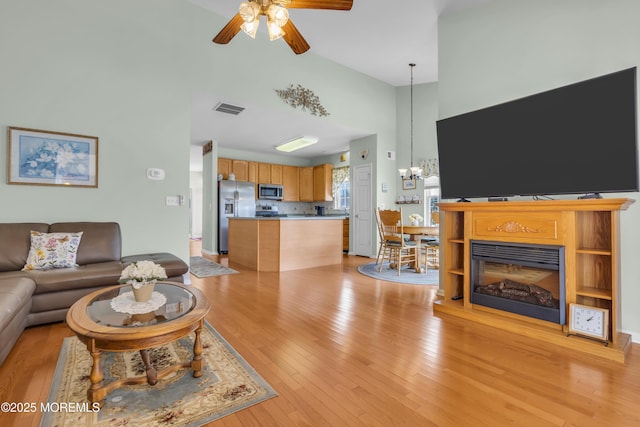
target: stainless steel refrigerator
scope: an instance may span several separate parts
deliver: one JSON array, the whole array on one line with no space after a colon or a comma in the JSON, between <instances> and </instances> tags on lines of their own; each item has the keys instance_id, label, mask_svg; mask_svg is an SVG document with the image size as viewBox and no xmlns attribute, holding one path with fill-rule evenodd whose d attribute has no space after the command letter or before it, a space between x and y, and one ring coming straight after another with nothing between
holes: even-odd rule
<instances>
[{"instance_id":1,"label":"stainless steel refrigerator","mask_svg":"<svg viewBox=\"0 0 640 427\"><path fill-rule=\"evenodd\" d=\"M226 180L218 181L218 206L219 210L218 221L218 253L224 254L228 253L228 243L229 221L229 217L255 217L256 210L255 207L255 184L251 182L243 182Z\"/></svg>"}]
</instances>

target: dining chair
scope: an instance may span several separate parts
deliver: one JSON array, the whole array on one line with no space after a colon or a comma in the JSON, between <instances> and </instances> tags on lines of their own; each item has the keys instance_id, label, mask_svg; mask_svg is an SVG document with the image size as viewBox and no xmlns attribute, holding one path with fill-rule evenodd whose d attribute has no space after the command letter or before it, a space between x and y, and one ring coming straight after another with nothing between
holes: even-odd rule
<instances>
[{"instance_id":1,"label":"dining chair","mask_svg":"<svg viewBox=\"0 0 640 427\"><path fill-rule=\"evenodd\" d=\"M429 268L439 269L439 236L428 236L421 239L422 254L424 255L425 265L425 271ZM439 212L436 211L431 213L432 224L439 226Z\"/></svg>"},{"instance_id":2,"label":"dining chair","mask_svg":"<svg viewBox=\"0 0 640 427\"><path fill-rule=\"evenodd\" d=\"M379 241L379 248L376 260L376 265L380 263L380 259L384 251L390 250L386 244L385 246L384 233L379 213L380 209L376 207L375 214L378 233ZM384 262L384 257L383 260Z\"/></svg>"},{"instance_id":3,"label":"dining chair","mask_svg":"<svg viewBox=\"0 0 640 427\"><path fill-rule=\"evenodd\" d=\"M380 272L385 260L388 260L391 266L395 265L398 275L400 275L402 266L408 264L414 266L417 262L418 255L417 250L417 242L406 239L403 231L402 208L399 210L385 210L377 209L382 227L382 241L384 245L382 252L382 261L380 265Z\"/></svg>"}]
</instances>

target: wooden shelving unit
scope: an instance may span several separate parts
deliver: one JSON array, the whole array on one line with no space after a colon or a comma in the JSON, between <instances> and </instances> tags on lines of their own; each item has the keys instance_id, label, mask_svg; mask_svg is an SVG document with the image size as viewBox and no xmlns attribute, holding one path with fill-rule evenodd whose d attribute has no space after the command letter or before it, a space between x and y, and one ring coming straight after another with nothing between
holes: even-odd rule
<instances>
[{"instance_id":1,"label":"wooden shelving unit","mask_svg":"<svg viewBox=\"0 0 640 427\"><path fill-rule=\"evenodd\" d=\"M444 297L434 304L434 312L448 314L533 337L610 359L623 362L631 343L630 336L621 332L620 294L620 279L619 214L634 202L629 198L607 199L507 202L440 203L440 209L443 213L441 251L444 273ZM609 345L567 335L568 326L539 320L482 306L474 306L470 301L470 243L472 239L508 242L562 245L565 249L565 291L567 322L570 302L609 309Z\"/></svg>"}]
</instances>

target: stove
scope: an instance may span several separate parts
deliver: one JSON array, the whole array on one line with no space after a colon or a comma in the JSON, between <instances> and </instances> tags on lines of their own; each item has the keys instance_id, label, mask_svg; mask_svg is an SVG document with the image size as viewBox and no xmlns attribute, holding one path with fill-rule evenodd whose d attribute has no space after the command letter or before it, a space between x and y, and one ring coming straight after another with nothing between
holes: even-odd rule
<instances>
[{"instance_id":1,"label":"stove","mask_svg":"<svg viewBox=\"0 0 640 427\"><path fill-rule=\"evenodd\" d=\"M278 206L272 205L257 205L256 208L256 212L255 217L286 217L288 214L280 214L278 210Z\"/></svg>"}]
</instances>

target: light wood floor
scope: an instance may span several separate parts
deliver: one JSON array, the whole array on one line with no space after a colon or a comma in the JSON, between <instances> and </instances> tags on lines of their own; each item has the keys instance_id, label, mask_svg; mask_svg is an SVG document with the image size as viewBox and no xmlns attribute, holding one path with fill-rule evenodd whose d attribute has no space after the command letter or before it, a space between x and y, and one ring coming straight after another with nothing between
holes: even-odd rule
<instances>
[{"instance_id":1,"label":"light wood floor","mask_svg":"<svg viewBox=\"0 0 640 427\"><path fill-rule=\"evenodd\" d=\"M343 265L280 273L261 273L242 271L238 274L204 279L193 278L193 285L205 292L213 305L207 319L278 393L277 397L212 423L217 426L486 426L640 426L640 350L635 343L625 365L601 360L485 326L473 325L457 319L433 316L432 303L436 297L436 287L406 285L373 280L356 272L356 265L372 261L365 258L345 256ZM27 329L0 370L0 402L45 402L63 337L72 335L63 323ZM37 426L41 413L14 415L0 414L0 426Z\"/></svg>"}]
</instances>

